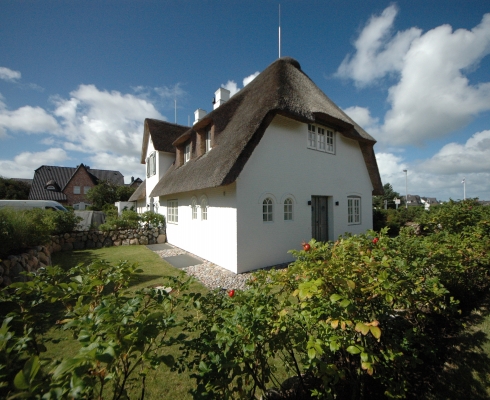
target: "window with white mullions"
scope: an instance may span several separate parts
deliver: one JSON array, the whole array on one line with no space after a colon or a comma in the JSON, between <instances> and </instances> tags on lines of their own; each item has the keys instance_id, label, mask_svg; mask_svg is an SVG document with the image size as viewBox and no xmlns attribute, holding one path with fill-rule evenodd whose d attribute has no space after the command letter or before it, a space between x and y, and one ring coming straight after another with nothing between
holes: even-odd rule
<instances>
[{"instance_id":1,"label":"window with white mullions","mask_svg":"<svg viewBox=\"0 0 490 400\"><path fill-rule=\"evenodd\" d=\"M291 198L287 198L284 202L284 219L285 221L289 221L293 220L293 202Z\"/></svg>"},{"instance_id":2,"label":"window with white mullions","mask_svg":"<svg viewBox=\"0 0 490 400\"><path fill-rule=\"evenodd\" d=\"M349 197L348 200L348 224L360 224L361 222L361 198L359 197Z\"/></svg>"},{"instance_id":3,"label":"window with white mullions","mask_svg":"<svg viewBox=\"0 0 490 400\"><path fill-rule=\"evenodd\" d=\"M205 134L205 151L206 153L211 150L211 131L208 129Z\"/></svg>"},{"instance_id":4,"label":"window with white mullions","mask_svg":"<svg viewBox=\"0 0 490 400\"><path fill-rule=\"evenodd\" d=\"M334 154L335 152L335 136L334 131L312 124L308 124L308 130L307 147L311 149Z\"/></svg>"},{"instance_id":5,"label":"window with white mullions","mask_svg":"<svg viewBox=\"0 0 490 400\"><path fill-rule=\"evenodd\" d=\"M318 147L317 145L318 150L324 151L326 150L325 135L325 129L323 128L318 127Z\"/></svg>"},{"instance_id":6,"label":"window with white mullions","mask_svg":"<svg viewBox=\"0 0 490 400\"><path fill-rule=\"evenodd\" d=\"M308 124L308 147L311 148L315 149L316 147L316 128L314 125L310 124Z\"/></svg>"},{"instance_id":7,"label":"window with white mullions","mask_svg":"<svg viewBox=\"0 0 490 400\"><path fill-rule=\"evenodd\" d=\"M192 220L196 220L197 218L197 199L193 197L191 205L192 215Z\"/></svg>"},{"instance_id":8,"label":"window with white mullions","mask_svg":"<svg viewBox=\"0 0 490 400\"><path fill-rule=\"evenodd\" d=\"M206 219L207 221L208 213L208 204L206 196L201 199L201 220L205 221Z\"/></svg>"},{"instance_id":9,"label":"window with white mullions","mask_svg":"<svg viewBox=\"0 0 490 400\"><path fill-rule=\"evenodd\" d=\"M185 145L184 158L184 163L187 163L190 159L191 147L190 143L189 143Z\"/></svg>"},{"instance_id":10,"label":"window with white mullions","mask_svg":"<svg viewBox=\"0 0 490 400\"><path fill-rule=\"evenodd\" d=\"M334 148L334 132L329 130L327 130L326 143L327 141L326 151L330 153L334 153L335 149Z\"/></svg>"},{"instance_id":11,"label":"window with white mullions","mask_svg":"<svg viewBox=\"0 0 490 400\"><path fill-rule=\"evenodd\" d=\"M168 200L167 203L167 221L170 223L178 224L178 200Z\"/></svg>"},{"instance_id":12,"label":"window with white mullions","mask_svg":"<svg viewBox=\"0 0 490 400\"><path fill-rule=\"evenodd\" d=\"M263 200L263 222L272 222L273 220L273 203L271 198L267 198Z\"/></svg>"}]
</instances>

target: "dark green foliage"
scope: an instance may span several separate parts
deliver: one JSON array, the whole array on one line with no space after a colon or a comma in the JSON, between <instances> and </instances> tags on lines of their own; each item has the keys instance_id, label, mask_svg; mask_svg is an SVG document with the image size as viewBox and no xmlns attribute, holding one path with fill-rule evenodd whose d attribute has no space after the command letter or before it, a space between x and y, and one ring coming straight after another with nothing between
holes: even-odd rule
<instances>
[{"instance_id":1,"label":"dark green foliage","mask_svg":"<svg viewBox=\"0 0 490 400\"><path fill-rule=\"evenodd\" d=\"M166 224L165 217L162 215L151 211L147 211L141 215L141 222L146 225L148 226L165 228Z\"/></svg>"},{"instance_id":2,"label":"dark green foliage","mask_svg":"<svg viewBox=\"0 0 490 400\"><path fill-rule=\"evenodd\" d=\"M116 202L121 201L127 201L132 194L136 189L126 186L121 186L109 181L100 181L97 185L93 187L88 191L87 196L88 201L92 204L91 209L99 211L103 209L106 204L112 205Z\"/></svg>"},{"instance_id":3,"label":"dark green foliage","mask_svg":"<svg viewBox=\"0 0 490 400\"><path fill-rule=\"evenodd\" d=\"M388 209L395 209L396 207L394 202L394 198L400 199L401 197L399 193L395 191L390 183L386 183L383 187L383 191L384 191L383 195L377 196L373 196L373 207L377 209L384 209L384 202L386 199ZM399 208L404 204L402 201Z\"/></svg>"},{"instance_id":4,"label":"dark green foliage","mask_svg":"<svg viewBox=\"0 0 490 400\"><path fill-rule=\"evenodd\" d=\"M134 211L130 210L123 210L121 216L116 215L118 214L108 216L105 223L100 225L99 230L106 231L124 229L133 229L138 228L141 217Z\"/></svg>"},{"instance_id":5,"label":"dark green foliage","mask_svg":"<svg viewBox=\"0 0 490 400\"><path fill-rule=\"evenodd\" d=\"M116 192L118 199L117 201L128 201L129 199L136 189L135 187L125 186L118 186Z\"/></svg>"},{"instance_id":6,"label":"dark green foliage","mask_svg":"<svg viewBox=\"0 0 490 400\"><path fill-rule=\"evenodd\" d=\"M405 227L407 223L416 221L420 215L422 215L426 212L424 207L412 207L406 208L393 209L373 209L373 230L378 231L387 226L390 237L391 236L395 236L399 234L401 228Z\"/></svg>"},{"instance_id":7,"label":"dark green foliage","mask_svg":"<svg viewBox=\"0 0 490 400\"><path fill-rule=\"evenodd\" d=\"M17 210L7 207L0 209L0 257L4 257L26 248L46 244L49 240L51 235L73 231L75 227L81 219L72 212L60 212L56 211L39 209L25 210Z\"/></svg>"},{"instance_id":8,"label":"dark green foliage","mask_svg":"<svg viewBox=\"0 0 490 400\"><path fill-rule=\"evenodd\" d=\"M0 176L0 199L19 200L27 200L29 195L30 187L26 182L19 181L12 179L4 178Z\"/></svg>"}]
</instances>

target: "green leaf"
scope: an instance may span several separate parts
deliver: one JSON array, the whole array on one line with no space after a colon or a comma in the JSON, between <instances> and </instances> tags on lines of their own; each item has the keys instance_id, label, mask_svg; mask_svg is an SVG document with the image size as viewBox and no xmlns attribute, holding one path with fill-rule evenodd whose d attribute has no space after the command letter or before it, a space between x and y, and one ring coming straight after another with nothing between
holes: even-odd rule
<instances>
[{"instance_id":1,"label":"green leaf","mask_svg":"<svg viewBox=\"0 0 490 400\"><path fill-rule=\"evenodd\" d=\"M105 363L109 363L112 362L116 355L113 347L112 346L108 346L104 351L102 354L98 354L96 357L97 360Z\"/></svg>"},{"instance_id":2,"label":"green leaf","mask_svg":"<svg viewBox=\"0 0 490 400\"><path fill-rule=\"evenodd\" d=\"M351 301L347 299L345 299L341 301L340 304L341 307L345 308L351 304Z\"/></svg>"},{"instance_id":3,"label":"green leaf","mask_svg":"<svg viewBox=\"0 0 490 400\"><path fill-rule=\"evenodd\" d=\"M161 361L163 361L168 367L172 367L175 363L175 360L173 356L171 355L164 355L160 357Z\"/></svg>"},{"instance_id":4,"label":"green leaf","mask_svg":"<svg viewBox=\"0 0 490 400\"><path fill-rule=\"evenodd\" d=\"M354 290L356 286L355 282L351 280L347 280L347 284L350 289Z\"/></svg>"},{"instance_id":5,"label":"green leaf","mask_svg":"<svg viewBox=\"0 0 490 400\"><path fill-rule=\"evenodd\" d=\"M29 385L25 376L22 370L20 370L16 375L14 379L14 384L16 388L21 390L25 390L29 388Z\"/></svg>"},{"instance_id":6,"label":"green leaf","mask_svg":"<svg viewBox=\"0 0 490 400\"><path fill-rule=\"evenodd\" d=\"M377 339L379 339L381 335L381 331L379 327L375 326L370 326L369 329L372 335Z\"/></svg>"},{"instance_id":7,"label":"green leaf","mask_svg":"<svg viewBox=\"0 0 490 400\"><path fill-rule=\"evenodd\" d=\"M308 349L308 355L309 359L311 359L315 358L316 352L315 348L313 347L312 347Z\"/></svg>"},{"instance_id":8,"label":"green leaf","mask_svg":"<svg viewBox=\"0 0 490 400\"><path fill-rule=\"evenodd\" d=\"M361 322L358 322L355 327L355 331L362 333L362 335L366 335L369 331L371 329L369 329L370 327Z\"/></svg>"},{"instance_id":9,"label":"green leaf","mask_svg":"<svg viewBox=\"0 0 490 400\"><path fill-rule=\"evenodd\" d=\"M333 304L334 303L340 300L341 298L342 300L342 296L341 296L338 294L333 294L330 296L330 300Z\"/></svg>"},{"instance_id":10,"label":"green leaf","mask_svg":"<svg viewBox=\"0 0 490 400\"><path fill-rule=\"evenodd\" d=\"M356 355L354 354L358 354L362 351L356 346L352 346L352 345L346 348L347 352L349 352L351 354Z\"/></svg>"}]
</instances>

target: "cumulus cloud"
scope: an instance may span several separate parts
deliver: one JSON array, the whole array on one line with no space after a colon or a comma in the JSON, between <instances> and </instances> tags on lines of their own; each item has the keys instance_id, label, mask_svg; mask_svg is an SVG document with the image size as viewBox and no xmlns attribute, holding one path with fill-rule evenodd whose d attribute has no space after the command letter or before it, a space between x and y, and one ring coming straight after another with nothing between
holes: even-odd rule
<instances>
[{"instance_id":1,"label":"cumulus cloud","mask_svg":"<svg viewBox=\"0 0 490 400\"><path fill-rule=\"evenodd\" d=\"M119 171L127 178L125 179L128 183L131 176L140 177L144 180L144 175L145 171L140 162L140 158L135 156L121 155L116 155L112 153L100 152L90 157L91 167L97 169L106 169Z\"/></svg>"},{"instance_id":2,"label":"cumulus cloud","mask_svg":"<svg viewBox=\"0 0 490 400\"><path fill-rule=\"evenodd\" d=\"M365 130L372 133L378 129L378 125L379 119L371 116L370 110L368 108L357 106L353 106L342 110Z\"/></svg>"},{"instance_id":3,"label":"cumulus cloud","mask_svg":"<svg viewBox=\"0 0 490 400\"><path fill-rule=\"evenodd\" d=\"M403 67L404 57L414 39L420 36L421 30L417 28L413 28L392 35L393 23L398 11L396 5L391 5L383 11L380 16L372 16L353 45L357 52L353 55L347 55L339 67L336 76L344 78L352 78L358 86L365 86L384 76L388 73L400 71Z\"/></svg>"},{"instance_id":4,"label":"cumulus cloud","mask_svg":"<svg viewBox=\"0 0 490 400\"><path fill-rule=\"evenodd\" d=\"M21 74L19 71L15 71L5 67L0 67L0 79L7 81L15 81L21 78Z\"/></svg>"},{"instance_id":5,"label":"cumulus cloud","mask_svg":"<svg viewBox=\"0 0 490 400\"><path fill-rule=\"evenodd\" d=\"M480 24L471 30L459 29L454 31L449 25L442 25L422 34L419 29L414 28L401 32L393 33L393 25L397 10L395 6L390 6L379 16L372 17L355 42L356 52L353 56L347 56L339 67L337 76L353 79L358 86L365 86L396 71L397 81L389 90L387 99L390 107L384 118L377 139L391 145L403 145L410 144L421 145L433 139L442 137L464 126L480 113L490 110L490 82L471 84L466 75L468 71L476 69L480 60L490 53L490 14L484 15Z\"/></svg>"},{"instance_id":6,"label":"cumulus cloud","mask_svg":"<svg viewBox=\"0 0 490 400\"><path fill-rule=\"evenodd\" d=\"M11 111L6 109L5 105L0 101L0 137L6 136L7 131L21 131L29 133L57 132L59 128L58 123L55 118L40 107L23 106L16 110Z\"/></svg>"},{"instance_id":7,"label":"cumulus cloud","mask_svg":"<svg viewBox=\"0 0 490 400\"><path fill-rule=\"evenodd\" d=\"M106 152L120 155L137 157L140 152L144 118L165 119L150 101L131 94L125 94L115 91L110 92L99 89L93 85L80 85L78 89L70 93L70 99L57 98L53 100L56 106L54 113L61 121L62 128L59 134L68 140L64 145L65 149L96 153Z\"/></svg>"},{"instance_id":8,"label":"cumulus cloud","mask_svg":"<svg viewBox=\"0 0 490 400\"><path fill-rule=\"evenodd\" d=\"M69 158L66 152L60 148L53 148L40 152L23 152L19 154L12 160L0 160L0 169L2 172L2 176L14 178L25 178L29 179L33 178L34 170L38 168L42 165L58 165Z\"/></svg>"},{"instance_id":9,"label":"cumulus cloud","mask_svg":"<svg viewBox=\"0 0 490 400\"><path fill-rule=\"evenodd\" d=\"M248 76L243 79L243 86L245 87L247 85L257 77L260 73L261 72L257 71L255 73Z\"/></svg>"},{"instance_id":10,"label":"cumulus cloud","mask_svg":"<svg viewBox=\"0 0 490 400\"><path fill-rule=\"evenodd\" d=\"M230 97L232 96L241 90L238 86L236 82L233 80L228 80L227 84L223 84L220 86L230 91ZM247 85L257 77L260 73L258 71L248 76L243 79L243 88Z\"/></svg>"},{"instance_id":11,"label":"cumulus cloud","mask_svg":"<svg viewBox=\"0 0 490 400\"><path fill-rule=\"evenodd\" d=\"M420 167L425 170L430 171L433 173L445 175L450 174L473 173L490 173L490 130L486 130L481 132L476 133L463 144L455 143L450 143L441 148L433 157L421 163Z\"/></svg>"}]
</instances>

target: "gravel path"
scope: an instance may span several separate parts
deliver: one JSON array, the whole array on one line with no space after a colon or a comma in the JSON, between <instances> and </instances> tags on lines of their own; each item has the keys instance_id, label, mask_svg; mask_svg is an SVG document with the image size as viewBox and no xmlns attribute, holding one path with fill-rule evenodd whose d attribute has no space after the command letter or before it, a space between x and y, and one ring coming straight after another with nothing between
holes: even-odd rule
<instances>
[{"instance_id":1,"label":"gravel path","mask_svg":"<svg viewBox=\"0 0 490 400\"><path fill-rule=\"evenodd\" d=\"M163 258L174 256L182 254L187 254L203 262L202 263L184 268L181 269L187 273L187 274L194 277L199 280L202 284L210 289L215 289L219 288L226 289L239 289L243 290L247 287L246 282L252 277L252 272L237 274L230 271L179 248L175 247L172 249L155 251L159 256ZM276 268L284 268L289 264L285 264L277 265Z\"/></svg>"}]
</instances>

